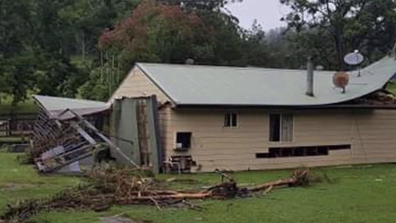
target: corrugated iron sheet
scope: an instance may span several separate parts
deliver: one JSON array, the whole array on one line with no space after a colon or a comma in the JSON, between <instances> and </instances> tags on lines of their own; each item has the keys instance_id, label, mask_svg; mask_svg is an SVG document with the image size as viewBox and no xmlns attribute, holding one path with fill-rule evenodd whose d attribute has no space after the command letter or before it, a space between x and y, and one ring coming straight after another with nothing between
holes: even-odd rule
<instances>
[{"instance_id":1,"label":"corrugated iron sheet","mask_svg":"<svg viewBox=\"0 0 396 223\"><path fill-rule=\"evenodd\" d=\"M269 106L309 106L334 104L352 100L371 93L383 87L395 73L396 69L396 60L392 57L385 57L379 61L361 70L361 76L358 78L358 72L350 72L350 79L349 84L346 89L346 93L342 93L342 89L336 88L333 84L332 78L336 71L315 71L314 78L314 91L315 97L310 97L305 94L306 90L306 70L300 70L268 69L256 68L220 67L213 66L181 65L138 63L137 67L141 69L176 105L226 105Z\"/></svg>"},{"instance_id":2,"label":"corrugated iron sheet","mask_svg":"<svg viewBox=\"0 0 396 223\"><path fill-rule=\"evenodd\" d=\"M81 116L84 116L101 112L110 109L110 104L103 102L87 100L56 97L36 95L33 95L33 98L50 114L48 114L51 118L60 119L68 119L74 116L70 113L66 113L59 117L60 114L67 109L69 109L75 112Z\"/></svg>"}]
</instances>

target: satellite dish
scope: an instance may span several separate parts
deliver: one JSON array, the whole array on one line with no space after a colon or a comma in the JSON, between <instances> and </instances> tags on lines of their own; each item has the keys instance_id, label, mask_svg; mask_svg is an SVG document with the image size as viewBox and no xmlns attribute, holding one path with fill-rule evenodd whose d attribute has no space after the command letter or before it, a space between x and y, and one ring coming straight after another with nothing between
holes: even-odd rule
<instances>
[{"instance_id":1,"label":"satellite dish","mask_svg":"<svg viewBox=\"0 0 396 223\"><path fill-rule=\"evenodd\" d=\"M354 52L347 54L344 58L345 63L349 65L358 65L362 63L364 59L364 56L361 54L360 54L358 50L355 50Z\"/></svg>"},{"instance_id":2,"label":"satellite dish","mask_svg":"<svg viewBox=\"0 0 396 223\"><path fill-rule=\"evenodd\" d=\"M322 65L318 65L318 67L317 65L315 69L320 71L324 70L324 67Z\"/></svg>"},{"instance_id":3,"label":"satellite dish","mask_svg":"<svg viewBox=\"0 0 396 223\"><path fill-rule=\"evenodd\" d=\"M346 72L342 72L342 71L334 74L333 79L333 83L337 88L341 88L343 90L342 93L345 93L345 89L349 82L349 76Z\"/></svg>"}]
</instances>

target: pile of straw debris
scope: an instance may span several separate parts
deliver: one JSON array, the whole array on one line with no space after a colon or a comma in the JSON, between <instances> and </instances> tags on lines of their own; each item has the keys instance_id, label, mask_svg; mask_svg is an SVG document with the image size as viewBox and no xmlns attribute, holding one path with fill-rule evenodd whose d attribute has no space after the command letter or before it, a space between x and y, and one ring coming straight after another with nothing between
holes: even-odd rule
<instances>
[{"instance_id":1,"label":"pile of straw debris","mask_svg":"<svg viewBox=\"0 0 396 223\"><path fill-rule=\"evenodd\" d=\"M0 217L0 222L23 222L29 219L33 215L39 212L58 210L85 210L104 211L108 209L113 205L156 205L159 210L162 207L180 203L189 204L185 201L192 199L229 199L239 197L245 197L258 192L263 191L266 193L273 189L283 187L289 187L304 186L308 185L313 178L308 169L303 169L295 171L290 178L274 181L248 188L240 188L232 178L228 176L226 181L202 191L180 191L166 190L164 182L158 181L148 172L141 170L126 168L117 168L110 167L103 169L94 169L88 176L86 182L74 188L64 190L48 199L38 199L21 201L14 205L8 205L8 209L4 215Z\"/></svg>"}]
</instances>

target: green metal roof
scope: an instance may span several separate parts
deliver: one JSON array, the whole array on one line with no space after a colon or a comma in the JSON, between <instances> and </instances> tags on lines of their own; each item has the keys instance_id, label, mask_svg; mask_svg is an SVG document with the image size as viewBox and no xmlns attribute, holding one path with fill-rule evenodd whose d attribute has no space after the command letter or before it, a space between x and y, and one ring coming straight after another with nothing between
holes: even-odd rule
<instances>
[{"instance_id":1,"label":"green metal roof","mask_svg":"<svg viewBox=\"0 0 396 223\"><path fill-rule=\"evenodd\" d=\"M151 63L138 63L137 66L177 105L221 105L252 106L305 106L326 105L344 102L369 94L383 87L395 73L396 69L396 60L392 57L386 57L361 70L361 77L357 76L358 72L350 72L350 81L344 94L341 89L334 87L332 79L336 71L315 71L314 76L314 97L305 95L307 70L295 70L275 69L228 67L188 65L153 64Z\"/></svg>"}]
</instances>

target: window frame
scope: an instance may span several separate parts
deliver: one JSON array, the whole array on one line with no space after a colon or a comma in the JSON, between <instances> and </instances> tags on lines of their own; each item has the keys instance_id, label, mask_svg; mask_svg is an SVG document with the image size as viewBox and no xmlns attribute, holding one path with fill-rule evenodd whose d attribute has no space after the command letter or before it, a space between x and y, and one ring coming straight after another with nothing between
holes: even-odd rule
<instances>
[{"instance_id":1,"label":"window frame","mask_svg":"<svg viewBox=\"0 0 396 223\"><path fill-rule=\"evenodd\" d=\"M280 132L280 142L293 142L294 138L294 115L290 113L284 113L286 114L281 114L280 127L281 125ZM291 117L291 121L290 119L288 128L291 128L290 133L291 135L289 140L284 140L284 135L283 126L285 118L283 117L287 116Z\"/></svg>"},{"instance_id":2,"label":"window frame","mask_svg":"<svg viewBox=\"0 0 396 223\"><path fill-rule=\"evenodd\" d=\"M192 142L193 134L191 131L176 131L175 134L174 143L175 143L174 145L174 149L177 150L182 151L186 151L192 148L193 140ZM177 144L179 143L178 140L178 135L181 134L189 134L189 143L188 147L185 147L183 144L181 148L178 148Z\"/></svg>"},{"instance_id":3,"label":"window frame","mask_svg":"<svg viewBox=\"0 0 396 223\"><path fill-rule=\"evenodd\" d=\"M269 119L268 126L269 124L269 142L272 143L290 143L294 141L295 118L293 113L269 113L268 119ZM272 140L272 124L271 126L272 121L271 117L275 115L278 116L279 116L279 140L277 141ZM290 131L291 135L290 140L283 140L284 135L283 130L283 124L284 116L290 116L291 118L290 124L288 125L291 125L291 129Z\"/></svg>"},{"instance_id":4,"label":"window frame","mask_svg":"<svg viewBox=\"0 0 396 223\"><path fill-rule=\"evenodd\" d=\"M280 142L281 140L281 133L280 135L281 129L281 114L277 113L270 113L268 117L269 121L269 129L268 127L269 133L269 142ZM279 117L279 124L276 126L279 126L279 131L276 138L280 138L277 140L272 139L275 137L275 130L272 129L275 128L275 124L274 126L272 117L274 116Z\"/></svg>"},{"instance_id":5,"label":"window frame","mask_svg":"<svg viewBox=\"0 0 396 223\"><path fill-rule=\"evenodd\" d=\"M239 113L234 111L227 111L224 115L223 124L223 128L233 129L235 128L239 128ZM235 116L235 125L233 125L234 123L233 124L234 117L232 116Z\"/></svg>"}]
</instances>

